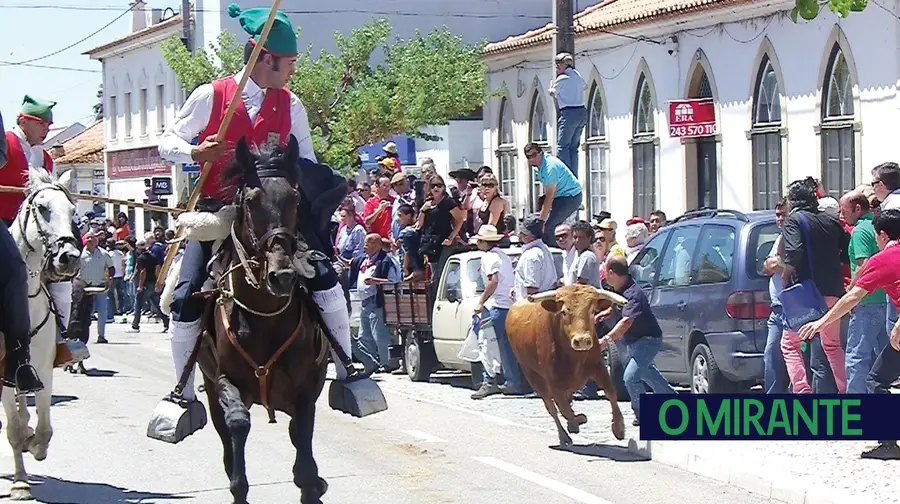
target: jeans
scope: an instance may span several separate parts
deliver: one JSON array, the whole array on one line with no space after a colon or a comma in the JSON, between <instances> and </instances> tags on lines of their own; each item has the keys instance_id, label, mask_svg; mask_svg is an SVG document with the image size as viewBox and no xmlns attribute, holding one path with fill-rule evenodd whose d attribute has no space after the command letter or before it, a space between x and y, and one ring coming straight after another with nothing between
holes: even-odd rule
<instances>
[{"instance_id":1,"label":"jeans","mask_svg":"<svg viewBox=\"0 0 900 504\"><path fill-rule=\"evenodd\" d=\"M123 309L123 314L126 315L131 314L134 310L136 298L136 286L134 282L130 279L125 281L126 303Z\"/></svg>"},{"instance_id":2,"label":"jeans","mask_svg":"<svg viewBox=\"0 0 900 504\"><path fill-rule=\"evenodd\" d=\"M579 107L568 107L560 109L558 114L557 129L557 156L570 170L578 178L579 147L582 134L587 121L587 110L585 106Z\"/></svg>"},{"instance_id":3,"label":"jeans","mask_svg":"<svg viewBox=\"0 0 900 504\"><path fill-rule=\"evenodd\" d=\"M900 375L900 353L889 344L882 349L875 362L866 380L867 390L869 394L890 394L890 389L891 385ZM887 443L894 440L880 440L879 443Z\"/></svg>"},{"instance_id":4,"label":"jeans","mask_svg":"<svg viewBox=\"0 0 900 504\"><path fill-rule=\"evenodd\" d=\"M873 304L859 305L853 310L850 320L846 354L847 394L863 394L867 393L866 379L873 366L875 360L883 348L889 344L889 340L886 325L887 312L885 304Z\"/></svg>"},{"instance_id":5,"label":"jeans","mask_svg":"<svg viewBox=\"0 0 900 504\"><path fill-rule=\"evenodd\" d=\"M841 346L840 323L836 322L822 329L818 336L827 361L817 353L810 341L811 361L815 382L817 378L824 378L824 367L830 366L838 393L845 393L847 384L844 352ZM792 383L794 393L810 393L814 392L808 381L806 368L801 350L801 343L798 332L786 330L783 336L781 345L785 363ZM829 309L837 302L837 298L826 295L825 300ZM826 393L820 390L815 390L816 393Z\"/></svg>"},{"instance_id":6,"label":"jeans","mask_svg":"<svg viewBox=\"0 0 900 504\"><path fill-rule=\"evenodd\" d=\"M107 322L108 302L108 298L106 294L98 294L93 296L93 308L98 316L97 324L98 328L98 339L105 339L105 327ZM85 333L89 335L89 328Z\"/></svg>"},{"instance_id":7,"label":"jeans","mask_svg":"<svg viewBox=\"0 0 900 504\"><path fill-rule=\"evenodd\" d=\"M156 314L163 322L165 328L168 329L169 323L169 318L161 310L159 303L159 297L155 292L153 283L147 282L144 289L138 294L135 300L132 328L138 330L140 326L142 311L140 308L145 303L149 303L151 307L152 312Z\"/></svg>"},{"instance_id":8,"label":"jeans","mask_svg":"<svg viewBox=\"0 0 900 504\"><path fill-rule=\"evenodd\" d=\"M783 394L788 392L790 381L782 353L781 344L784 329L781 306L774 305L767 322L768 334L764 352L764 389L766 394Z\"/></svg>"},{"instance_id":9,"label":"jeans","mask_svg":"<svg viewBox=\"0 0 900 504\"><path fill-rule=\"evenodd\" d=\"M624 372L624 384L629 393L634 414L639 417L640 405L640 395L645 392L645 383L654 393L663 394L675 394L676 392L655 366L654 360L661 347L662 337L643 337L631 342L626 342L629 360Z\"/></svg>"},{"instance_id":10,"label":"jeans","mask_svg":"<svg viewBox=\"0 0 900 504\"><path fill-rule=\"evenodd\" d=\"M894 304L894 303L889 300L887 304L886 313L886 331L889 336L898 320L898 310Z\"/></svg>"},{"instance_id":11,"label":"jeans","mask_svg":"<svg viewBox=\"0 0 900 504\"><path fill-rule=\"evenodd\" d=\"M555 232L556 227L564 222L571 216L577 212L582 203L582 194L574 196L567 196L557 197L553 200L551 210L547 218L544 229L543 240L548 247L557 247Z\"/></svg>"},{"instance_id":12,"label":"jeans","mask_svg":"<svg viewBox=\"0 0 900 504\"><path fill-rule=\"evenodd\" d=\"M125 282L123 277L114 277L112 286L108 292L108 313L107 317L109 322L113 321L113 315L119 315L123 314L127 306L130 306L127 301Z\"/></svg>"},{"instance_id":13,"label":"jeans","mask_svg":"<svg viewBox=\"0 0 900 504\"><path fill-rule=\"evenodd\" d=\"M523 374L517 359L512 349L507 336L505 325L506 320L509 310L503 308L493 307L487 310L492 320L492 324L496 335L500 357L502 373L505 379L505 386L512 389L524 388L523 379Z\"/></svg>"},{"instance_id":14,"label":"jeans","mask_svg":"<svg viewBox=\"0 0 900 504\"><path fill-rule=\"evenodd\" d=\"M361 301L360 328L356 336L356 342L357 358L364 364L366 371L374 371L380 366L387 366L390 361L389 347L390 343L390 334L385 322L383 307L378 307L375 295Z\"/></svg>"}]
</instances>

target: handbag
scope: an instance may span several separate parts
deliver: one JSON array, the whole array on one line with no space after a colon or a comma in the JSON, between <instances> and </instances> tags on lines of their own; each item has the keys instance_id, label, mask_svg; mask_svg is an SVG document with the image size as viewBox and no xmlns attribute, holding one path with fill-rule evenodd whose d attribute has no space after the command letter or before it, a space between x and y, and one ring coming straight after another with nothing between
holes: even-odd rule
<instances>
[{"instance_id":1,"label":"handbag","mask_svg":"<svg viewBox=\"0 0 900 504\"><path fill-rule=\"evenodd\" d=\"M811 250L810 251L811 241L809 235L809 226L806 218L802 213L798 213L802 232L805 251L807 256L810 273L810 278L785 288L778 296L783 308L783 319L786 329L796 332L804 325L819 319L826 314L828 309L824 298L816 286Z\"/></svg>"}]
</instances>

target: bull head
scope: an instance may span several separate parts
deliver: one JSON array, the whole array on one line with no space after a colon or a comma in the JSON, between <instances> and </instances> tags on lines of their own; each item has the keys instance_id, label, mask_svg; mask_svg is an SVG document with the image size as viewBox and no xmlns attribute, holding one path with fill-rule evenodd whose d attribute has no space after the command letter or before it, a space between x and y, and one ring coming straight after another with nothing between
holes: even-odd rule
<instances>
[{"instance_id":1,"label":"bull head","mask_svg":"<svg viewBox=\"0 0 900 504\"><path fill-rule=\"evenodd\" d=\"M563 333L569 338L571 347L576 351L589 351L594 346L596 335L593 316L615 304L623 305L627 302L625 298L615 293L586 285L572 285L556 290L540 293L530 297L531 302L540 303L543 308L557 317Z\"/></svg>"}]
</instances>

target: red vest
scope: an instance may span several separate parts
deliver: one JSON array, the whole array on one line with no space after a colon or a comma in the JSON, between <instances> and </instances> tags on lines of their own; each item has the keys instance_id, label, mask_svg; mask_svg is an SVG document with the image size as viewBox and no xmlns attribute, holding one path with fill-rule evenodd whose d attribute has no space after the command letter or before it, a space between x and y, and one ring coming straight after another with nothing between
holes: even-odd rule
<instances>
[{"instance_id":1,"label":"red vest","mask_svg":"<svg viewBox=\"0 0 900 504\"><path fill-rule=\"evenodd\" d=\"M0 168L0 185L20 187L26 187L28 179L28 160L19 137L11 131L7 131L5 135L8 147L8 159L6 165ZM0 193L0 219L7 221L14 220L25 198L23 194L9 193ZM53 169L53 160L46 151L43 151L44 169L51 174Z\"/></svg>"},{"instance_id":2,"label":"red vest","mask_svg":"<svg viewBox=\"0 0 900 504\"><path fill-rule=\"evenodd\" d=\"M268 89L254 124L250 119L244 101L240 101L225 136L226 150L222 157L212 165L209 175L202 189L202 193L204 197L217 199L225 203L231 203L236 190L229 181L222 181L222 173L234 158L234 150L238 141L243 137L251 144L261 147L274 139L281 145L287 145L291 129L291 93L285 89ZM213 82L213 107L207 127L199 136L200 141L210 136L215 136L225 116L232 97L237 87L234 77L227 77Z\"/></svg>"}]
</instances>

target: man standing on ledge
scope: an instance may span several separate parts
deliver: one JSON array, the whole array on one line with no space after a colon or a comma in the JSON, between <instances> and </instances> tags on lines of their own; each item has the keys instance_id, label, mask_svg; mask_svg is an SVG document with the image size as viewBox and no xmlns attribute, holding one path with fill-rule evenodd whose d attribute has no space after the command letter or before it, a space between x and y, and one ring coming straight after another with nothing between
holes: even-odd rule
<instances>
[{"instance_id":1,"label":"man standing on ledge","mask_svg":"<svg viewBox=\"0 0 900 504\"><path fill-rule=\"evenodd\" d=\"M554 231L557 226L564 222L580 208L582 201L582 188L577 178L558 158L543 152L541 146L535 143L530 143L525 146L524 151L529 166L538 170L537 176L544 188L543 203L538 216L543 223L543 240L548 247L557 247Z\"/></svg>"},{"instance_id":2,"label":"man standing on ledge","mask_svg":"<svg viewBox=\"0 0 900 504\"><path fill-rule=\"evenodd\" d=\"M282 12L278 12L262 51L241 96L242 101L228 129L223 143L216 142L215 137L246 66L237 74L198 87L185 102L175 119L160 138L159 149L161 157L175 163L212 163L211 172L203 187L199 210L216 211L223 205L232 203L236 188L224 185L220 179L222 171L233 160L235 144L243 137L258 148L287 144L292 134L299 143L302 196L301 205L311 205L312 209L326 208L331 202L322 203L322 198L341 193L326 216L328 220L346 194L346 181L326 166L317 164L306 111L299 98L284 87L294 72L298 53L295 32L288 17ZM174 293L171 311L170 333L176 379L180 378L200 331L203 303L191 297L200 290L207 277L205 266L212 257L212 242L191 242L186 245L181 265L180 279ZM351 352L349 318L343 292L330 261L314 261L316 277L308 281L313 297L321 310L325 324L348 356ZM247 64L270 13L270 9L251 9L243 12L233 3L228 9L229 16L238 17L242 28L252 36L244 47L244 63ZM318 239L316 219L298 217L298 224L311 249L333 256L332 247ZM184 400L195 400L192 371L184 390ZM347 377L342 365L336 365L339 381ZM190 145L194 138L200 138L200 145ZM312 186L306 183L305 178L313 178ZM332 353L335 364L341 361Z\"/></svg>"}]
</instances>

